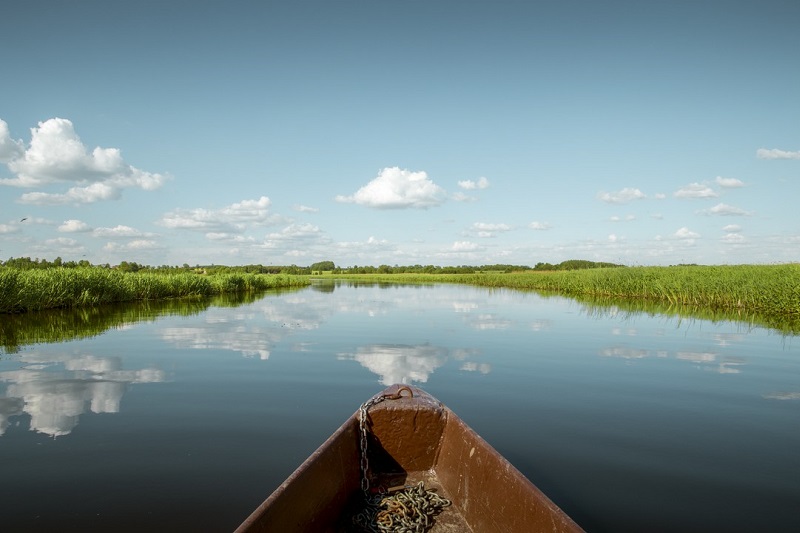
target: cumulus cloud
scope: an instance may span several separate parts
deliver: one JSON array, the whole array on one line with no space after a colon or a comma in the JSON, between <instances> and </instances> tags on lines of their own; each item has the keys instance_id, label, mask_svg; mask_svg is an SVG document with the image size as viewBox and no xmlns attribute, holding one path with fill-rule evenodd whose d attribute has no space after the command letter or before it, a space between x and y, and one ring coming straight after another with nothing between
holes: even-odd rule
<instances>
[{"instance_id":1,"label":"cumulus cloud","mask_svg":"<svg viewBox=\"0 0 800 533\"><path fill-rule=\"evenodd\" d=\"M473 202L478 201L476 197L471 196L459 191L452 194L452 199L459 202Z\"/></svg>"},{"instance_id":2,"label":"cumulus cloud","mask_svg":"<svg viewBox=\"0 0 800 533\"><path fill-rule=\"evenodd\" d=\"M675 232L674 237L679 239L686 240L693 240L700 237L701 235L697 233L692 231L686 227L682 227Z\"/></svg>"},{"instance_id":3,"label":"cumulus cloud","mask_svg":"<svg viewBox=\"0 0 800 533\"><path fill-rule=\"evenodd\" d=\"M711 208L699 211L698 214L723 216L748 216L750 213L740 208L722 203L720 203Z\"/></svg>"},{"instance_id":4,"label":"cumulus cloud","mask_svg":"<svg viewBox=\"0 0 800 533\"><path fill-rule=\"evenodd\" d=\"M280 218L271 215L269 209L271 202L268 197L263 196L256 200L246 200L218 209L205 209L201 208L189 209L177 209L164 215L157 223L169 228L221 233L242 233L249 226L263 226L276 223Z\"/></svg>"},{"instance_id":5,"label":"cumulus cloud","mask_svg":"<svg viewBox=\"0 0 800 533\"><path fill-rule=\"evenodd\" d=\"M757 158L762 159L767 159L771 160L778 159L800 159L800 150L796 151L787 151L779 149L767 149L761 148L756 151Z\"/></svg>"},{"instance_id":6,"label":"cumulus cloud","mask_svg":"<svg viewBox=\"0 0 800 533\"><path fill-rule=\"evenodd\" d=\"M472 225L471 229L477 236L485 238L490 237L494 237L495 234L499 232L506 232L514 229L509 225L500 223L500 224L487 223L477 222Z\"/></svg>"},{"instance_id":7,"label":"cumulus cloud","mask_svg":"<svg viewBox=\"0 0 800 533\"><path fill-rule=\"evenodd\" d=\"M374 236L370 236L366 241L342 241L335 244L337 248L351 252L367 251L369 252L393 250L395 246L387 240L375 238Z\"/></svg>"},{"instance_id":8,"label":"cumulus cloud","mask_svg":"<svg viewBox=\"0 0 800 533\"><path fill-rule=\"evenodd\" d=\"M0 162L6 163L17 158L24 153L24 147L22 141L12 139L7 124L4 120L0 119Z\"/></svg>"},{"instance_id":9,"label":"cumulus cloud","mask_svg":"<svg viewBox=\"0 0 800 533\"><path fill-rule=\"evenodd\" d=\"M448 352L446 348L428 345L383 345L375 344L357 348L357 353L341 353L336 356L341 360L355 360L363 366L379 376L382 384L387 385L396 383L427 382L429 376L446 362Z\"/></svg>"},{"instance_id":10,"label":"cumulus cloud","mask_svg":"<svg viewBox=\"0 0 800 533\"><path fill-rule=\"evenodd\" d=\"M695 182L679 189L673 194L677 198L711 198L719 196L713 189L706 185Z\"/></svg>"},{"instance_id":11,"label":"cumulus cloud","mask_svg":"<svg viewBox=\"0 0 800 533\"><path fill-rule=\"evenodd\" d=\"M16 233L20 231L19 227L15 225L5 224L0 224L0 234L9 234Z\"/></svg>"},{"instance_id":12,"label":"cumulus cloud","mask_svg":"<svg viewBox=\"0 0 800 533\"><path fill-rule=\"evenodd\" d=\"M145 236L145 234L138 230L128 226L122 225L118 225L112 228L103 227L97 228L93 231L93 236L103 238L133 238Z\"/></svg>"},{"instance_id":13,"label":"cumulus cloud","mask_svg":"<svg viewBox=\"0 0 800 533\"><path fill-rule=\"evenodd\" d=\"M456 241L452 246L452 251L457 252L469 252L478 250L480 248L478 244L467 241Z\"/></svg>"},{"instance_id":14,"label":"cumulus cloud","mask_svg":"<svg viewBox=\"0 0 800 533\"><path fill-rule=\"evenodd\" d=\"M722 230L728 233L736 233L740 232L742 228L738 225L734 224L730 224L723 227Z\"/></svg>"},{"instance_id":15,"label":"cumulus cloud","mask_svg":"<svg viewBox=\"0 0 800 533\"><path fill-rule=\"evenodd\" d=\"M738 233L728 233L721 237L721 241L725 243L732 244L737 244L746 242L746 238L742 235Z\"/></svg>"},{"instance_id":16,"label":"cumulus cloud","mask_svg":"<svg viewBox=\"0 0 800 533\"><path fill-rule=\"evenodd\" d=\"M720 186L724 188L739 188L744 186L744 182L738 179L734 178L725 178L717 175L715 182Z\"/></svg>"},{"instance_id":17,"label":"cumulus cloud","mask_svg":"<svg viewBox=\"0 0 800 533\"><path fill-rule=\"evenodd\" d=\"M306 213L315 213L319 211L319 209L317 208L312 207L299 204L298 205L294 205L293 208L296 211Z\"/></svg>"},{"instance_id":18,"label":"cumulus cloud","mask_svg":"<svg viewBox=\"0 0 800 533\"><path fill-rule=\"evenodd\" d=\"M269 234L266 239L273 240L290 240L315 238L321 234L320 228L310 223L306 223L304 224L291 224L279 232Z\"/></svg>"},{"instance_id":19,"label":"cumulus cloud","mask_svg":"<svg viewBox=\"0 0 800 533\"><path fill-rule=\"evenodd\" d=\"M76 240L71 238L61 237L52 239L48 239L44 241L44 245L49 249L72 250L82 250L82 245Z\"/></svg>"},{"instance_id":20,"label":"cumulus cloud","mask_svg":"<svg viewBox=\"0 0 800 533\"><path fill-rule=\"evenodd\" d=\"M540 231L544 230L548 230L552 228L550 224L545 222L533 221L527 226L531 229Z\"/></svg>"},{"instance_id":21,"label":"cumulus cloud","mask_svg":"<svg viewBox=\"0 0 800 533\"><path fill-rule=\"evenodd\" d=\"M331 241L318 226L308 223L302 224L291 224L287 226L280 231L271 233L265 236L264 240L258 247L275 252L283 251L284 255L297 256L303 253L308 252L311 247L318 246L328 245Z\"/></svg>"},{"instance_id":22,"label":"cumulus cloud","mask_svg":"<svg viewBox=\"0 0 800 533\"><path fill-rule=\"evenodd\" d=\"M139 251L150 250L157 250L163 248L156 241L148 239L136 239L126 243L120 243L112 242L108 243L104 246L104 250L112 252Z\"/></svg>"},{"instance_id":23,"label":"cumulus cloud","mask_svg":"<svg viewBox=\"0 0 800 533\"><path fill-rule=\"evenodd\" d=\"M488 179L484 177L480 177L477 181L469 180L458 181L458 186L463 189L467 190L484 189L488 188L490 183Z\"/></svg>"},{"instance_id":24,"label":"cumulus cloud","mask_svg":"<svg viewBox=\"0 0 800 533\"><path fill-rule=\"evenodd\" d=\"M635 200L647 198L645 194L637 188L623 188L622 190L615 192L601 192L596 196L603 202L615 204L621 204L628 203Z\"/></svg>"},{"instance_id":25,"label":"cumulus cloud","mask_svg":"<svg viewBox=\"0 0 800 533\"><path fill-rule=\"evenodd\" d=\"M335 197L336 202L353 203L378 209L426 208L438 206L443 202L444 190L429 179L425 171L414 172L396 167L382 169L377 177L361 188L354 194L350 196L339 195Z\"/></svg>"},{"instance_id":26,"label":"cumulus cloud","mask_svg":"<svg viewBox=\"0 0 800 533\"><path fill-rule=\"evenodd\" d=\"M9 169L17 177L0 180L0 184L27 188L44 187L65 183L75 183L66 192L52 193L38 191L24 194L20 198L21 203L45 205L83 204L119 198L125 188L139 188L145 190L155 190L162 186L169 176L144 171L127 164L123 159L119 149L95 147L90 153L75 131L71 121L57 117L39 123L37 128L31 128L31 142L26 150L20 142L11 140L6 127L0 126L0 159L6 162Z\"/></svg>"},{"instance_id":27,"label":"cumulus cloud","mask_svg":"<svg viewBox=\"0 0 800 533\"><path fill-rule=\"evenodd\" d=\"M205 234L206 238L213 241L223 241L231 243L241 244L253 243L257 241L252 237L242 235L238 235L227 233L210 232Z\"/></svg>"},{"instance_id":28,"label":"cumulus cloud","mask_svg":"<svg viewBox=\"0 0 800 533\"><path fill-rule=\"evenodd\" d=\"M84 222L74 219L63 221L63 223L57 228L57 231L67 233L87 232L91 230L90 226Z\"/></svg>"}]
</instances>

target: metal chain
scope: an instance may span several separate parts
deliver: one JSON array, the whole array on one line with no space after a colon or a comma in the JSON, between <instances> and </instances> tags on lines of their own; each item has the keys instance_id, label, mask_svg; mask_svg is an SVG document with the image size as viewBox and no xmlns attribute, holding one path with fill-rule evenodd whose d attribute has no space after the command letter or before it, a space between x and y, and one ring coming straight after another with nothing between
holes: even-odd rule
<instances>
[{"instance_id":1,"label":"metal chain","mask_svg":"<svg viewBox=\"0 0 800 533\"><path fill-rule=\"evenodd\" d=\"M366 498L369 497L370 482L369 481L369 463L367 450L368 444L367 412L370 407L380 403L386 399L384 395L380 395L372 398L360 406L359 412L360 414L359 422L360 438L360 460L361 482L361 488Z\"/></svg>"},{"instance_id":2,"label":"metal chain","mask_svg":"<svg viewBox=\"0 0 800 533\"><path fill-rule=\"evenodd\" d=\"M451 501L438 495L435 491L424 489L424 484L421 480L417 485L408 486L402 490L391 495L377 494L370 496L366 501L366 508L353 517L353 523L363 531L374 533L425 533L433 527L434 517L441 513L443 509L451 505Z\"/></svg>"},{"instance_id":3,"label":"metal chain","mask_svg":"<svg viewBox=\"0 0 800 533\"><path fill-rule=\"evenodd\" d=\"M368 450L368 409L388 399L400 399L403 391L409 392L409 398L414 396L410 388L402 386L393 394L375 396L360 406L359 413L361 489L364 495L366 507L363 511L353 516L353 523L365 531L373 533L425 533L433 524L433 517L441 512L446 507L451 505L451 501L438 495L432 490L425 490L422 480L415 486L408 486L388 497L385 492L370 493Z\"/></svg>"},{"instance_id":4,"label":"metal chain","mask_svg":"<svg viewBox=\"0 0 800 533\"><path fill-rule=\"evenodd\" d=\"M364 493L365 497L369 498L369 472L368 449L368 438L369 428L367 427L368 411L371 407L380 403L388 399L395 400L401 398L404 391L408 392L408 398L413 398L413 392L408 386L400 386L394 394L383 394L372 398L360 406L359 411L360 451L361 488Z\"/></svg>"}]
</instances>

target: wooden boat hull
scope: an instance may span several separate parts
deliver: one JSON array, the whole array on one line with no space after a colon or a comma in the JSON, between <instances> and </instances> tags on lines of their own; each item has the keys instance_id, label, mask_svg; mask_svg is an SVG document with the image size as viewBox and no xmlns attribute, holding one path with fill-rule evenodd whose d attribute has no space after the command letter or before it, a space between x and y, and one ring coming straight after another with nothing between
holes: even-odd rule
<instances>
[{"instance_id":1,"label":"wooden boat hull","mask_svg":"<svg viewBox=\"0 0 800 533\"><path fill-rule=\"evenodd\" d=\"M369 409L372 436L368 446L371 471L377 474L377 482L386 487L422 481L453 502L436 519L432 532L442 531L563 532L583 531L566 514L448 408L420 389L411 387L414 396L384 401ZM335 532L347 529L342 518L361 492L359 414L357 411L241 524L236 533L271 532ZM398 386L392 386L381 394L396 394Z\"/></svg>"}]
</instances>

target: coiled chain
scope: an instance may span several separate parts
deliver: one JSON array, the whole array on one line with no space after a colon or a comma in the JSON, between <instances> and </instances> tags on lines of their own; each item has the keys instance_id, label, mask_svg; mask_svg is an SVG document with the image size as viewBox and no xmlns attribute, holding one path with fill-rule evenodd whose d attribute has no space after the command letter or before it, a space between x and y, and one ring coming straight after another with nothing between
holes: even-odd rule
<instances>
[{"instance_id":1,"label":"coiled chain","mask_svg":"<svg viewBox=\"0 0 800 533\"><path fill-rule=\"evenodd\" d=\"M363 531L374 533L425 533L433 526L433 517L441 513L444 508L451 505L451 501L440 496L434 490L426 490L422 481L415 485L403 487L390 495L383 491L370 492L368 449L368 409L388 399L400 399L404 390L409 393L409 397L414 397L410 387L402 386L393 394L375 396L360 406L359 413L360 449L361 488L364 495L365 509L353 516L353 523Z\"/></svg>"}]
</instances>

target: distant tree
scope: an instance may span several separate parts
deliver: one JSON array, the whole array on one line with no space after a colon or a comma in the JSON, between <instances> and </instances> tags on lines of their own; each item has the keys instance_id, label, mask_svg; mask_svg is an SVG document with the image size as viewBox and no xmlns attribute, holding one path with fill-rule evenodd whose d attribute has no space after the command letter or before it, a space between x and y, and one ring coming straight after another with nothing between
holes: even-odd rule
<instances>
[{"instance_id":1,"label":"distant tree","mask_svg":"<svg viewBox=\"0 0 800 533\"><path fill-rule=\"evenodd\" d=\"M311 271L332 271L336 269L335 263L332 261L323 261L314 263L309 267Z\"/></svg>"}]
</instances>

